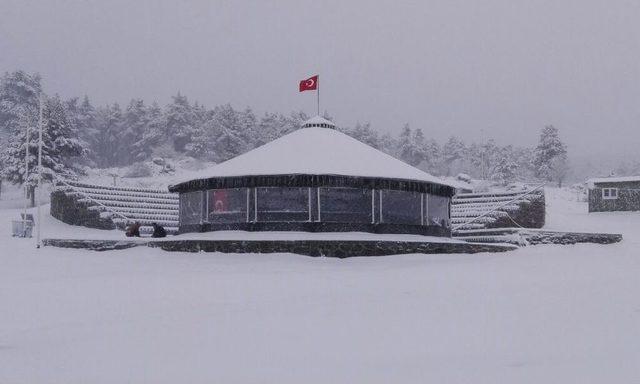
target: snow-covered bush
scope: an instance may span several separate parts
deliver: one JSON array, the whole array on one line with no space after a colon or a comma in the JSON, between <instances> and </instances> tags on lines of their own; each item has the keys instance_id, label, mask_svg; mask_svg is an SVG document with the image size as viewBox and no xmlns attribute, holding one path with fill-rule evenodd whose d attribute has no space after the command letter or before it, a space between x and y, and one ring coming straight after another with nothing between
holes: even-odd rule
<instances>
[{"instance_id":1,"label":"snow-covered bush","mask_svg":"<svg viewBox=\"0 0 640 384\"><path fill-rule=\"evenodd\" d=\"M151 168L146 164L141 162L139 163L135 163L129 167L124 175L124 177L136 178L139 177L147 177L152 175L152 171Z\"/></svg>"},{"instance_id":2,"label":"snow-covered bush","mask_svg":"<svg viewBox=\"0 0 640 384\"><path fill-rule=\"evenodd\" d=\"M456 176L457 180L459 180L468 183L470 183L472 180L471 176L465 173L460 173Z\"/></svg>"}]
</instances>

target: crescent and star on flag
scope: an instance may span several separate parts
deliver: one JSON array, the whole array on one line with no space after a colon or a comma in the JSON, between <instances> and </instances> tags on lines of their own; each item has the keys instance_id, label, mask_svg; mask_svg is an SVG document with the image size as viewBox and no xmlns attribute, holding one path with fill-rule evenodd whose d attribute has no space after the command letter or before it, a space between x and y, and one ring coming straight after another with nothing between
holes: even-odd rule
<instances>
[{"instance_id":1,"label":"crescent and star on flag","mask_svg":"<svg viewBox=\"0 0 640 384\"><path fill-rule=\"evenodd\" d=\"M305 80L301 80L299 84L299 92L309 91L312 90L316 90L317 92L317 112L319 116L320 114L319 91L319 85L318 81L319 79L319 75L315 75Z\"/></svg>"}]
</instances>

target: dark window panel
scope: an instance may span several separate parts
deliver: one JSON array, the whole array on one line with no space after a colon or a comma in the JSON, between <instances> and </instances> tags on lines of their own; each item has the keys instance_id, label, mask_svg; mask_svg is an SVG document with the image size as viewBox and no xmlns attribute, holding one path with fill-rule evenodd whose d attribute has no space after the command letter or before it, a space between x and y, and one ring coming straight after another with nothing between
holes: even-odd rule
<instances>
[{"instance_id":1,"label":"dark window panel","mask_svg":"<svg viewBox=\"0 0 640 384\"><path fill-rule=\"evenodd\" d=\"M323 222L365 223L372 223L372 190L349 188L320 188L321 210L321 216Z\"/></svg>"},{"instance_id":2,"label":"dark window panel","mask_svg":"<svg viewBox=\"0 0 640 384\"><path fill-rule=\"evenodd\" d=\"M257 213L258 221L273 222L304 221L309 221L309 211L308 188L276 188L257 188Z\"/></svg>"}]
</instances>

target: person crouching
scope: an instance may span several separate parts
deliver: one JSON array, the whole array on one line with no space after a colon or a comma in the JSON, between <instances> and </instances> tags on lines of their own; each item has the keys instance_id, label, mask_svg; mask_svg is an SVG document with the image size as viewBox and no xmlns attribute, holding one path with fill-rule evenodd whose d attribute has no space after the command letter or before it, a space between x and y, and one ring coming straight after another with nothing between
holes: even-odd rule
<instances>
[{"instance_id":1,"label":"person crouching","mask_svg":"<svg viewBox=\"0 0 640 384\"><path fill-rule=\"evenodd\" d=\"M152 223L153 228L153 232L152 237L155 238L161 238L166 237L166 231L163 226L156 224L158 223Z\"/></svg>"},{"instance_id":2,"label":"person crouching","mask_svg":"<svg viewBox=\"0 0 640 384\"><path fill-rule=\"evenodd\" d=\"M140 237L140 228L141 224L140 223L136 221L128 226L126 229L125 235L128 237Z\"/></svg>"}]
</instances>

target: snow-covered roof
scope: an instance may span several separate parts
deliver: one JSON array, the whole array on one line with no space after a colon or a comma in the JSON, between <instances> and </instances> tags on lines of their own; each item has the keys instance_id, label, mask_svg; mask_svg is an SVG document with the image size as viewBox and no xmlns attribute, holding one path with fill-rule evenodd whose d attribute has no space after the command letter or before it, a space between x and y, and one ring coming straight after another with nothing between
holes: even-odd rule
<instances>
[{"instance_id":1,"label":"snow-covered roof","mask_svg":"<svg viewBox=\"0 0 640 384\"><path fill-rule=\"evenodd\" d=\"M333 129L311 127L300 129L246 153L202 171L199 179L221 177L296 174L352 176L412 180L450 186L450 184L363 143L343 133Z\"/></svg>"},{"instance_id":2,"label":"snow-covered roof","mask_svg":"<svg viewBox=\"0 0 640 384\"><path fill-rule=\"evenodd\" d=\"M632 182L640 182L640 176L623 176L621 177L614 177L594 178L588 179L587 182L588 185L592 185L598 183Z\"/></svg>"},{"instance_id":3,"label":"snow-covered roof","mask_svg":"<svg viewBox=\"0 0 640 384\"><path fill-rule=\"evenodd\" d=\"M309 119L302 124L303 129L304 128L313 127L325 127L335 128L335 124L332 122L322 117L317 115Z\"/></svg>"}]
</instances>

